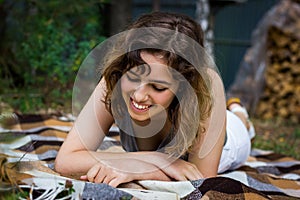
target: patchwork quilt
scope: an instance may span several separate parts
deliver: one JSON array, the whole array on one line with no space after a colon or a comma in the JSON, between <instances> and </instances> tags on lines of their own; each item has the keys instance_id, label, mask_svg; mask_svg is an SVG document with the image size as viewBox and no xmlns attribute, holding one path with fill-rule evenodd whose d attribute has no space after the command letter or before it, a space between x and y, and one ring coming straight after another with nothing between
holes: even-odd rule
<instances>
[{"instance_id":1,"label":"patchwork quilt","mask_svg":"<svg viewBox=\"0 0 300 200\"><path fill-rule=\"evenodd\" d=\"M177 181L169 182L148 180L128 183L115 188L109 186L105 184L96 184L62 176L54 171L54 161L58 151L73 123L73 118L69 116L47 115L22 115L12 114L12 115L1 118L0 137L0 199L2 194L15 193L21 193L19 199L133 199L146 199L144 200L165 199L171 200L180 199L188 200L201 199L273 199L300 199L300 162L290 157L283 155L276 154L271 151L265 151L257 149L253 149L251 155L246 163L239 168L233 171L228 171L213 178L202 179L195 181ZM105 138L104 142L99 149L99 151L122 151L116 130L112 128L109 136Z\"/></svg>"}]
</instances>

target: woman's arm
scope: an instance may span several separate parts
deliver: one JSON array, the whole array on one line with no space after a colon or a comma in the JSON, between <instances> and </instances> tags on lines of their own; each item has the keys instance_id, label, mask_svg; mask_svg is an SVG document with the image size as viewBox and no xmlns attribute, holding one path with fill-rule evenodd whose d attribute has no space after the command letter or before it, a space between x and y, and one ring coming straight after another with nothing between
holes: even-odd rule
<instances>
[{"instance_id":1,"label":"woman's arm","mask_svg":"<svg viewBox=\"0 0 300 200\"><path fill-rule=\"evenodd\" d=\"M207 74L210 78L212 80L211 85L211 92L213 100L213 105L210 117L206 121L204 125L205 133L199 132L197 141L193 144L192 149L192 153L189 154L189 162L194 163L197 167L204 177L212 177L217 175L220 159L222 152L223 147L226 133L226 101L223 83L218 73L214 69L207 68Z\"/></svg>"},{"instance_id":2,"label":"woman's arm","mask_svg":"<svg viewBox=\"0 0 300 200\"><path fill-rule=\"evenodd\" d=\"M210 151L206 153L206 155L202 157L199 146L203 146L203 140L198 141L200 144L195 143L193 147L192 148L192 153L189 154L189 158L188 161L196 165L199 171L202 173L203 177L207 178L208 177L212 177L216 176L218 172L218 168L224 143L226 131L225 130L226 124L226 120L224 120L223 128L222 129L220 134L218 138L213 138L210 140L215 140L215 142L209 142L214 146L210 147ZM204 137L209 137L208 133L204 133Z\"/></svg>"},{"instance_id":3,"label":"woman's arm","mask_svg":"<svg viewBox=\"0 0 300 200\"><path fill-rule=\"evenodd\" d=\"M66 174L75 174L86 173L92 166L99 161L94 156L89 153L89 151L95 151L99 147L103 140L106 134L113 123L113 118L111 114L106 110L105 105L102 101L104 98L106 88L104 79L102 79L95 89L93 93L84 107L80 113L67 137L60 149L55 161L55 168L59 173Z\"/></svg>"},{"instance_id":4,"label":"woman's arm","mask_svg":"<svg viewBox=\"0 0 300 200\"><path fill-rule=\"evenodd\" d=\"M166 180L170 177L177 180L183 180L182 176L197 179L191 176L189 172L178 173L171 167L175 160L173 159L169 159L166 154L155 152L134 152L130 153L96 152L106 134L113 123L113 118L110 113L106 110L105 105L101 100L104 98L105 92L105 84L104 80L101 80L76 120L65 141L61 147L55 161L55 170L63 175L77 177L86 174L93 167L99 163L105 164L111 168L116 170L128 172L130 174L135 173L135 174L134 178L142 179L151 179ZM131 161L139 164L128 167ZM152 168L151 173L149 173L149 168ZM144 174L147 173L147 176L139 176ZM176 161L181 163L182 166L184 162ZM136 173L138 170L140 174ZM187 165L191 165L188 162Z\"/></svg>"}]
</instances>

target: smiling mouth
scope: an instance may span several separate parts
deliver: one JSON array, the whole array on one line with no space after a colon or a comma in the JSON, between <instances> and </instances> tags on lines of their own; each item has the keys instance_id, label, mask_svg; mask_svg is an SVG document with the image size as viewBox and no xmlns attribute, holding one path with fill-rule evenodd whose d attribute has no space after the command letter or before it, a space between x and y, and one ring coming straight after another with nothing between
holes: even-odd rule
<instances>
[{"instance_id":1,"label":"smiling mouth","mask_svg":"<svg viewBox=\"0 0 300 200\"><path fill-rule=\"evenodd\" d=\"M145 105L139 104L136 102L131 98L130 97L130 101L132 106L135 110L141 111L145 111L147 110L152 106L150 105Z\"/></svg>"}]
</instances>

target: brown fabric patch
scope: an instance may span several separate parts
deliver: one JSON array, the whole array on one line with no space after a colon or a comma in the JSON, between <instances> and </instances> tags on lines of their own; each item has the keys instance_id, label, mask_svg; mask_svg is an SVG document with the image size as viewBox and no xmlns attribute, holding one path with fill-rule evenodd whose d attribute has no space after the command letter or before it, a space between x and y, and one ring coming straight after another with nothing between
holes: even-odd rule
<instances>
[{"instance_id":1,"label":"brown fabric patch","mask_svg":"<svg viewBox=\"0 0 300 200\"><path fill-rule=\"evenodd\" d=\"M204 197L207 199L217 200L215 199L224 200L222 199L230 200L245 199L245 197L243 193L233 194L228 195L228 193L225 193L217 191L207 191L209 192L205 193Z\"/></svg>"},{"instance_id":2,"label":"brown fabric patch","mask_svg":"<svg viewBox=\"0 0 300 200\"><path fill-rule=\"evenodd\" d=\"M266 197L256 193L245 193L244 196L245 199L248 200L259 200L272 199L270 198L266 198Z\"/></svg>"},{"instance_id":3,"label":"brown fabric patch","mask_svg":"<svg viewBox=\"0 0 300 200\"><path fill-rule=\"evenodd\" d=\"M67 137L68 133L66 132L64 132L56 130L46 130L42 132L38 135L45 136L49 136L61 138L65 139Z\"/></svg>"},{"instance_id":4,"label":"brown fabric patch","mask_svg":"<svg viewBox=\"0 0 300 200\"><path fill-rule=\"evenodd\" d=\"M299 187L300 187L299 183L295 183L295 181L284 179L277 179L269 177L265 177L269 180L269 183L283 189L300 189Z\"/></svg>"},{"instance_id":5,"label":"brown fabric patch","mask_svg":"<svg viewBox=\"0 0 300 200\"><path fill-rule=\"evenodd\" d=\"M31 123L22 123L11 126L10 129L17 130L24 130L37 127L48 126L72 126L73 123L69 122L66 122L54 119L48 119L44 121L35 122Z\"/></svg>"},{"instance_id":6,"label":"brown fabric patch","mask_svg":"<svg viewBox=\"0 0 300 200\"><path fill-rule=\"evenodd\" d=\"M45 153L50 150L54 150L59 151L60 147L60 145L55 146L53 145L44 145L42 146L41 146L37 148L30 152L28 153L41 154Z\"/></svg>"},{"instance_id":7,"label":"brown fabric patch","mask_svg":"<svg viewBox=\"0 0 300 200\"><path fill-rule=\"evenodd\" d=\"M266 162L275 161L273 162L277 161L279 162L282 161L292 161L296 160L292 158L287 156L275 153L273 153L266 155L256 156L257 160L260 161Z\"/></svg>"}]
</instances>

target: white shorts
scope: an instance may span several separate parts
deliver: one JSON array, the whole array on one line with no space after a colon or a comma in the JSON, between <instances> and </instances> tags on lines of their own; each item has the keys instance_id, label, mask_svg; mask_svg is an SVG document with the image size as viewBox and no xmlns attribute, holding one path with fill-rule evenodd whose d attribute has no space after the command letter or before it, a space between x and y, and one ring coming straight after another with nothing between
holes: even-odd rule
<instances>
[{"instance_id":1,"label":"white shorts","mask_svg":"<svg viewBox=\"0 0 300 200\"><path fill-rule=\"evenodd\" d=\"M231 170L235 169L239 167L246 161L250 154L251 146L251 140L247 130L245 126L242 122L236 115L229 111L227 111L227 118L226 131L227 139L222 151L222 153L218 170L218 173L221 173L227 170Z\"/></svg>"}]
</instances>

